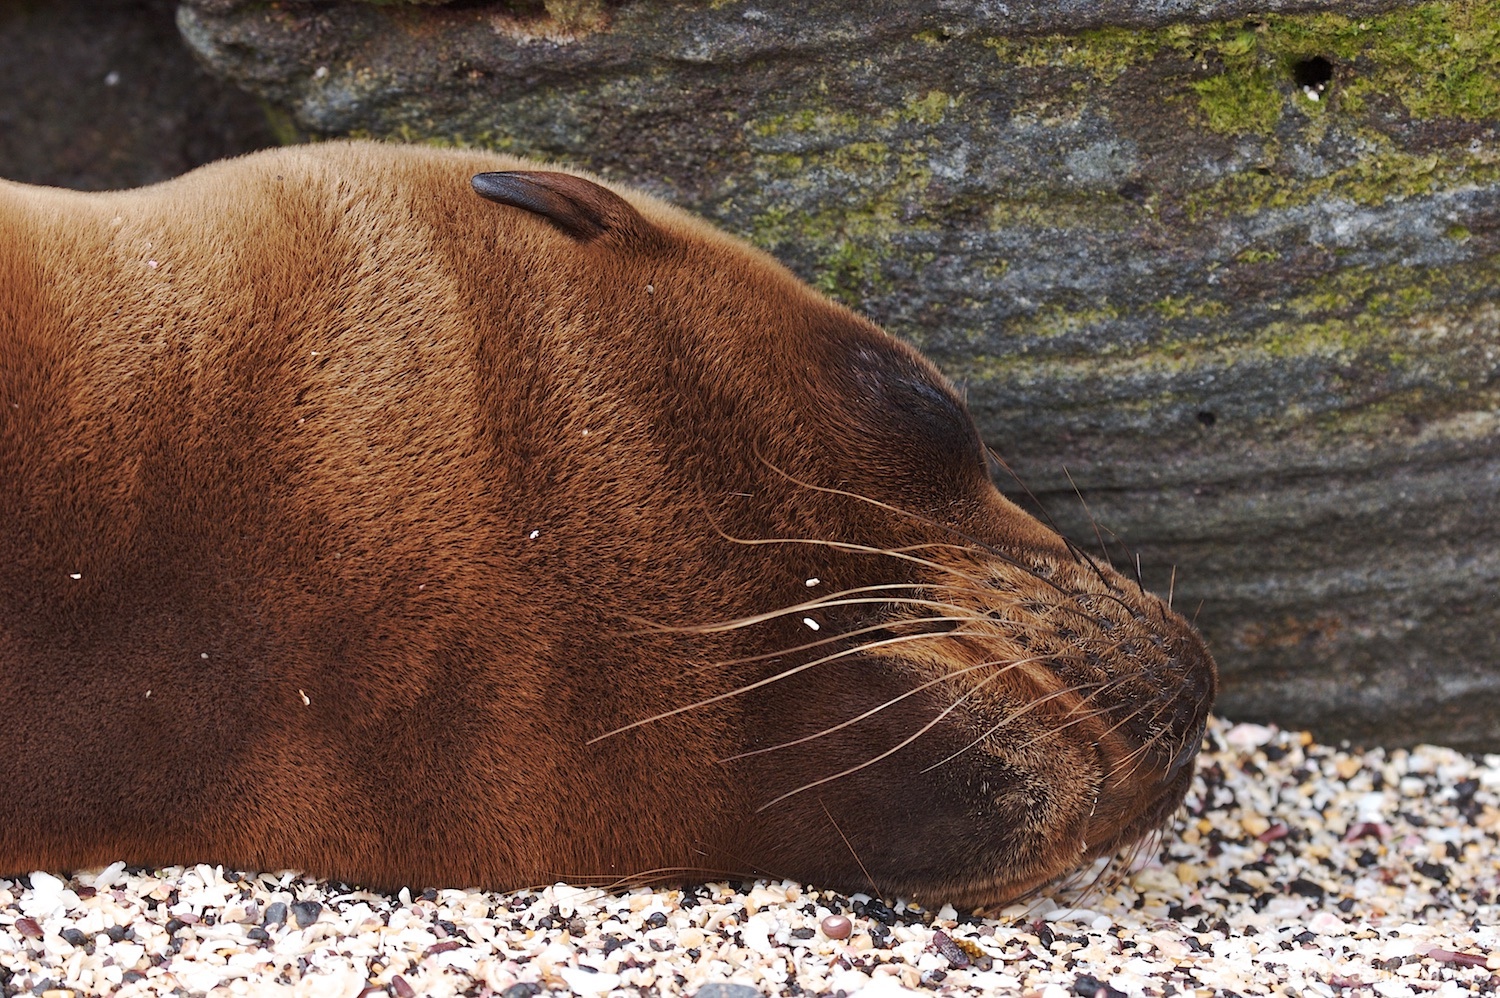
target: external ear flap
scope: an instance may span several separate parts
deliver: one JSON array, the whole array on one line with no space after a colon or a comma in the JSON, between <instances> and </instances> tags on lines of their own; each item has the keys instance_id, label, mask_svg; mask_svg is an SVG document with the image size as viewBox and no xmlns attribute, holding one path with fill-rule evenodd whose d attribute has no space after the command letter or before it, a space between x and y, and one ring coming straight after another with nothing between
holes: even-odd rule
<instances>
[{"instance_id":1,"label":"external ear flap","mask_svg":"<svg viewBox=\"0 0 1500 998\"><path fill-rule=\"evenodd\" d=\"M560 172L538 171L483 172L473 177L471 182L475 191L486 199L525 210L541 217L565 234L580 242L588 243L608 233L639 241L653 228L637 210L614 192L583 178Z\"/></svg>"}]
</instances>

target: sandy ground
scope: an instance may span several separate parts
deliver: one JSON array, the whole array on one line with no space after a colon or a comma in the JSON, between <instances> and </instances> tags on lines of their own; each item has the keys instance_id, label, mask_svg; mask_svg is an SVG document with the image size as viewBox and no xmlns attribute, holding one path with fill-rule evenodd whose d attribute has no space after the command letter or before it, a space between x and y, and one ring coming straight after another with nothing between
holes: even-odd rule
<instances>
[{"instance_id":1,"label":"sandy ground","mask_svg":"<svg viewBox=\"0 0 1500 998\"><path fill-rule=\"evenodd\" d=\"M361 995L641 995L749 998L759 994L1118 996L1451 996L1495 993L1500 982L1500 756L1470 757L1440 747L1359 753L1317 744L1307 735L1215 722L1186 808L1160 850L1111 883L1057 891L984 918L785 883L709 884L693 889L609 893L565 886L508 894L448 890L386 896L282 873L252 874L201 866L152 871L123 868L0 881L0 979L6 994Z\"/></svg>"}]
</instances>

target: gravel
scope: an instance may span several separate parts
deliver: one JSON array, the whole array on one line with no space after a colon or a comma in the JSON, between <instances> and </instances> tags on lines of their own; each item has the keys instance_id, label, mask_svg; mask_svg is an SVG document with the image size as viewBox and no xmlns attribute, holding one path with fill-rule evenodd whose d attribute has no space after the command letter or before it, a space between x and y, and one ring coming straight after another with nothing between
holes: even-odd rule
<instances>
[{"instance_id":1,"label":"gravel","mask_svg":"<svg viewBox=\"0 0 1500 998\"><path fill-rule=\"evenodd\" d=\"M0 883L0 992L57 998L88 994L295 995L301 998L435 995L642 995L744 998L765 994L856 996L1017 994L1037 998L1195 995L1204 998L1276 994L1395 998L1495 993L1500 980L1500 756L1471 757L1443 748L1359 752L1316 744L1308 735L1215 721L1187 807L1159 850L1120 873L978 917L784 883L725 884L613 894L565 885L511 893L441 890L379 894L282 872L258 875L205 866L148 871L116 865L63 878L43 871Z\"/></svg>"}]
</instances>

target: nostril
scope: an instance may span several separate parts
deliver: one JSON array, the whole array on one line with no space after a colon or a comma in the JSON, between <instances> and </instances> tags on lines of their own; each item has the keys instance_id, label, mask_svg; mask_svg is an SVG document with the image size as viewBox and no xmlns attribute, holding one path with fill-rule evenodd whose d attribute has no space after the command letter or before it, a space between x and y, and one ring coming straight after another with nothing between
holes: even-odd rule
<instances>
[{"instance_id":1,"label":"nostril","mask_svg":"<svg viewBox=\"0 0 1500 998\"><path fill-rule=\"evenodd\" d=\"M1205 729L1205 723L1200 721L1186 739L1170 764L1166 778L1170 780L1179 774L1183 768L1195 758L1201 745Z\"/></svg>"}]
</instances>

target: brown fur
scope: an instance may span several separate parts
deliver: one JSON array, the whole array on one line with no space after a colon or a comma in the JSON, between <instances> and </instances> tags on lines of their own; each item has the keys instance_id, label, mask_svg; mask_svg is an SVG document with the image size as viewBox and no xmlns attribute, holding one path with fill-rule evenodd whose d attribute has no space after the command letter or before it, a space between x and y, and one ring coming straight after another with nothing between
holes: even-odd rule
<instances>
[{"instance_id":1,"label":"brown fur","mask_svg":"<svg viewBox=\"0 0 1500 998\"><path fill-rule=\"evenodd\" d=\"M493 180L488 202L470 190L470 175L535 165L470 153L336 143L249 156L138 191L89 195L0 183L0 800L0 871L209 861L245 868L294 868L362 884L518 886L564 879L605 882L760 874L972 905L1016 895L1158 828L1179 804L1216 681L1212 662L1190 626L1134 583L1083 558L992 488L978 434L949 384L913 350L805 287L769 258L652 199L545 172Z\"/></svg>"}]
</instances>

